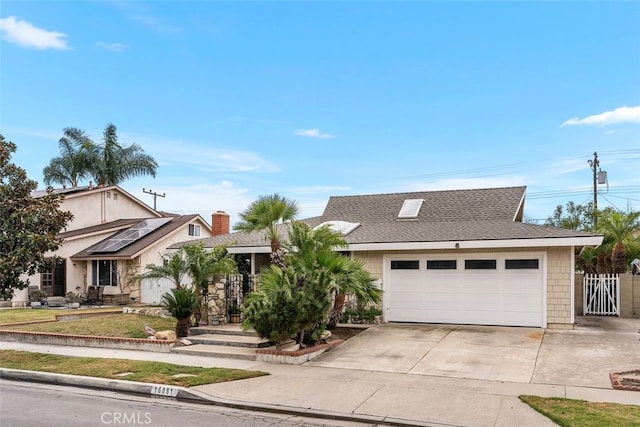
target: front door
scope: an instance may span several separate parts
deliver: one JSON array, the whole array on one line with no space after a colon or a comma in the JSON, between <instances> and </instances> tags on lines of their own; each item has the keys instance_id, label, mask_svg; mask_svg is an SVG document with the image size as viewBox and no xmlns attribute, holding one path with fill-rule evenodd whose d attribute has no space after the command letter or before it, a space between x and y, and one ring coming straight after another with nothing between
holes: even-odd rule
<instances>
[{"instance_id":1,"label":"front door","mask_svg":"<svg viewBox=\"0 0 640 427\"><path fill-rule=\"evenodd\" d=\"M42 281L42 290L46 292L48 296L65 296L66 282L66 260L62 259L57 262L50 271L41 273Z\"/></svg>"}]
</instances>

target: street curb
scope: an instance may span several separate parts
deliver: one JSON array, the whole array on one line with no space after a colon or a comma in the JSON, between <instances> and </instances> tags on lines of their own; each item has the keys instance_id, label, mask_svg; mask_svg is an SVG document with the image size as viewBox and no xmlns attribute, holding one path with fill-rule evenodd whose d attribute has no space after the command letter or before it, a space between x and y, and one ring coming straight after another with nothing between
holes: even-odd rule
<instances>
[{"instance_id":1,"label":"street curb","mask_svg":"<svg viewBox=\"0 0 640 427\"><path fill-rule=\"evenodd\" d=\"M325 419L394 426L443 427L452 425L439 423L428 423L383 416L361 415L278 405L223 399L199 391L177 386L167 386L150 383L53 373L0 368L0 379L81 387L155 397L172 397L177 400L201 404L245 410L294 415L312 418Z\"/></svg>"}]
</instances>

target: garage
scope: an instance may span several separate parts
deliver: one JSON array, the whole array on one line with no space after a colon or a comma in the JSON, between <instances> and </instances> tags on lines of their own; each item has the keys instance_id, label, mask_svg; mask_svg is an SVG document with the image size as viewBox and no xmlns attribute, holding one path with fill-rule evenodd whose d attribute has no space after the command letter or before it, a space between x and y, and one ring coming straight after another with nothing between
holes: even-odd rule
<instances>
[{"instance_id":1,"label":"garage","mask_svg":"<svg viewBox=\"0 0 640 427\"><path fill-rule=\"evenodd\" d=\"M385 320L391 322L411 322L546 327L544 313L545 253L508 253L504 254L488 253L466 253L459 255L384 255L384 282L385 293L384 302Z\"/></svg>"}]
</instances>

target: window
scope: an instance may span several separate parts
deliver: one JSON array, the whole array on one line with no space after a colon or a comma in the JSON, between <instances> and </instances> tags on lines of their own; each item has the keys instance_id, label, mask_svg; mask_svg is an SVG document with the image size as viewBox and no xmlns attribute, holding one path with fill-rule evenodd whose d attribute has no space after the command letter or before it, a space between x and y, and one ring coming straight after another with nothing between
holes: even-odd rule
<instances>
[{"instance_id":1,"label":"window","mask_svg":"<svg viewBox=\"0 0 640 427\"><path fill-rule=\"evenodd\" d=\"M118 286L117 262L116 260L92 260L92 286Z\"/></svg>"},{"instance_id":2,"label":"window","mask_svg":"<svg viewBox=\"0 0 640 427\"><path fill-rule=\"evenodd\" d=\"M505 269L539 269L539 259L506 259L505 262Z\"/></svg>"},{"instance_id":3,"label":"window","mask_svg":"<svg viewBox=\"0 0 640 427\"><path fill-rule=\"evenodd\" d=\"M117 200L118 198L118 194L114 192L113 195L113 200Z\"/></svg>"},{"instance_id":4,"label":"window","mask_svg":"<svg viewBox=\"0 0 640 427\"><path fill-rule=\"evenodd\" d=\"M457 261L455 260L427 260L427 269L442 270L455 269L453 270L457 269Z\"/></svg>"},{"instance_id":5,"label":"window","mask_svg":"<svg viewBox=\"0 0 640 427\"><path fill-rule=\"evenodd\" d=\"M194 224L189 224L188 235L191 236L200 236L200 225Z\"/></svg>"},{"instance_id":6,"label":"window","mask_svg":"<svg viewBox=\"0 0 640 427\"><path fill-rule=\"evenodd\" d=\"M475 260L471 259L473 260L465 260L465 269L491 269L495 270L496 268L496 261L495 259L491 260L492 259L480 260Z\"/></svg>"},{"instance_id":7,"label":"window","mask_svg":"<svg viewBox=\"0 0 640 427\"><path fill-rule=\"evenodd\" d=\"M425 199L406 199L404 202L398 215L398 219L417 218L421 207Z\"/></svg>"},{"instance_id":8,"label":"window","mask_svg":"<svg viewBox=\"0 0 640 427\"><path fill-rule=\"evenodd\" d=\"M394 270L418 270L419 268L419 260L399 260L397 261L391 261L391 269Z\"/></svg>"},{"instance_id":9,"label":"window","mask_svg":"<svg viewBox=\"0 0 640 427\"><path fill-rule=\"evenodd\" d=\"M111 197L111 192L106 192L106 198L110 199Z\"/></svg>"}]
</instances>

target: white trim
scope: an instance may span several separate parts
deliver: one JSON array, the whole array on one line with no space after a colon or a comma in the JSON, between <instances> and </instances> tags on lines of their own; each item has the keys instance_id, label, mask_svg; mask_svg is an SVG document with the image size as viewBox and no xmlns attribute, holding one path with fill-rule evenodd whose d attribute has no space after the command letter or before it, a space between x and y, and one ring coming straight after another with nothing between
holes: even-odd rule
<instances>
[{"instance_id":1,"label":"white trim","mask_svg":"<svg viewBox=\"0 0 640 427\"><path fill-rule=\"evenodd\" d=\"M571 249L570 266L570 323L573 324L575 323L575 249L572 245Z\"/></svg>"},{"instance_id":2,"label":"white trim","mask_svg":"<svg viewBox=\"0 0 640 427\"><path fill-rule=\"evenodd\" d=\"M517 220L518 214L522 209L523 211L523 207L526 195L526 189L525 187L525 191L523 191L521 198L515 213L513 217L512 221L516 222Z\"/></svg>"},{"instance_id":3,"label":"white trim","mask_svg":"<svg viewBox=\"0 0 640 427\"><path fill-rule=\"evenodd\" d=\"M245 246L247 247L239 246L231 246L227 248L227 252L233 254L259 253L271 253L270 246Z\"/></svg>"},{"instance_id":4,"label":"white trim","mask_svg":"<svg viewBox=\"0 0 640 427\"><path fill-rule=\"evenodd\" d=\"M547 301L548 279L548 267L547 262L548 252L545 251L542 255L543 265L543 272L542 270L543 277L542 300L542 322L541 327L547 329L547 320L548 316L547 311Z\"/></svg>"},{"instance_id":5,"label":"white trim","mask_svg":"<svg viewBox=\"0 0 640 427\"><path fill-rule=\"evenodd\" d=\"M401 242L379 243L370 243L352 244L348 245L347 250L354 251L370 251L403 250L440 249L474 249L497 248L510 248L555 247L578 246L597 246L601 244L603 236L591 236L587 237L553 238L521 239L495 240L461 241L421 242Z\"/></svg>"}]
</instances>

